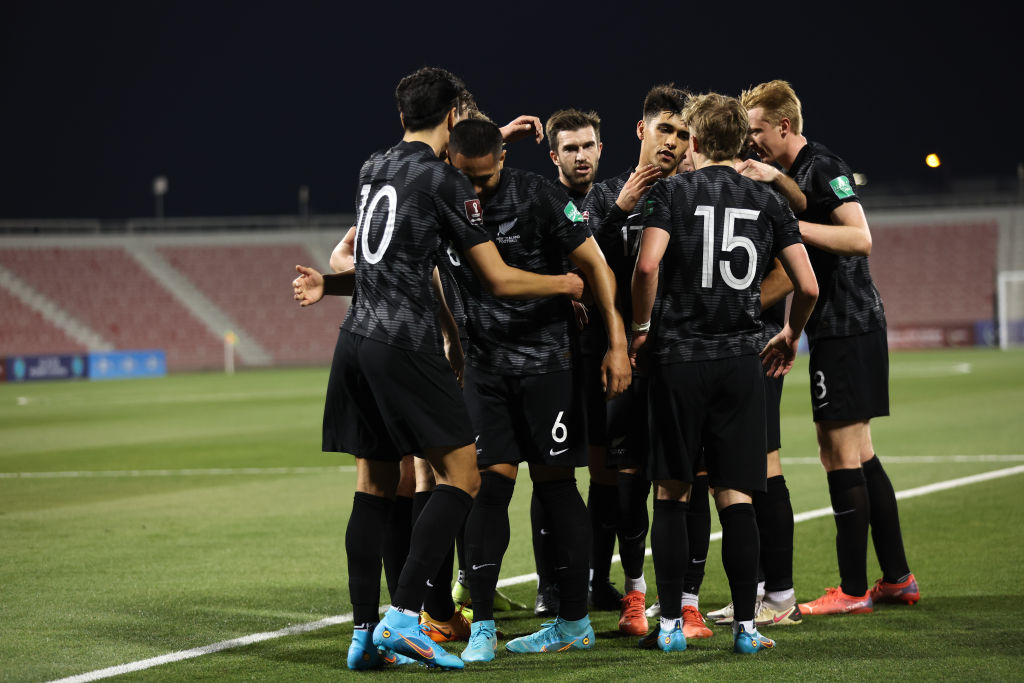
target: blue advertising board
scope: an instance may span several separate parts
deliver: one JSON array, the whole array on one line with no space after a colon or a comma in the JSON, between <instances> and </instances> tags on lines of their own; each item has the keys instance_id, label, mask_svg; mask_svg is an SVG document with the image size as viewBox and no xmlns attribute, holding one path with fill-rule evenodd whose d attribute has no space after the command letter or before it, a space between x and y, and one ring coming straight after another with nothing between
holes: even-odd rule
<instances>
[{"instance_id":1,"label":"blue advertising board","mask_svg":"<svg viewBox=\"0 0 1024 683\"><path fill-rule=\"evenodd\" d=\"M43 380L56 380L83 379L88 376L88 357L83 354L49 354L43 355L12 356L5 359L5 367L7 380L11 382L21 382Z\"/></svg>"},{"instance_id":2,"label":"blue advertising board","mask_svg":"<svg viewBox=\"0 0 1024 683\"><path fill-rule=\"evenodd\" d=\"M88 377L92 380L122 379L131 378L158 377L167 375L165 354L163 350L155 349L151 350L113 351L107 352L93 352L89 354L88 371Z\"/></svg>"}]
</instances>

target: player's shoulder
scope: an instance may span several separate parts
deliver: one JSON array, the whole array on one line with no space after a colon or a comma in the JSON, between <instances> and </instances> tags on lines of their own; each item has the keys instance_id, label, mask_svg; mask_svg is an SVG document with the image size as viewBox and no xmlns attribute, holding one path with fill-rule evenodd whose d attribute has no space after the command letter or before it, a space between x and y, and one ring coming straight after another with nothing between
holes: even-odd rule
<instances>
[{"instance_id":1,"label":"player's shoulder","mask_svg":"<svg viewBox=\"0 0 1024 683\"><path fill-rule=\"evenodd\" d=\"M815 186L835 194L840 201L847 201L857 199L856 194L852 169L843 159L822 144L811 141L807 145L808 156L806 165L810 174L814 179Z\"/></svg>"}]
</instances>

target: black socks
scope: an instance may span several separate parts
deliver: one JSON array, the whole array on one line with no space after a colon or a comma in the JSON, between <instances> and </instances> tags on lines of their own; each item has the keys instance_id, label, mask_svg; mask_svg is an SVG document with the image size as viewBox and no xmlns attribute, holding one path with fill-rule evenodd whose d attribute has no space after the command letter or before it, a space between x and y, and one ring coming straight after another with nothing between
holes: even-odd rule
<instances>
[{"instance_id":1,"label":"black socks","mask_svg":"<svg viewBox=\"0 0 1024 683\"><path fill-rule=\"evenodd\" d=\"M844 593L851 596L863 596L867 591L866 554L870 507L864 473L861 468L833 470L827 473L828 484L837 531L836 544L841 586Z\"/></svg>"}]
</instances>

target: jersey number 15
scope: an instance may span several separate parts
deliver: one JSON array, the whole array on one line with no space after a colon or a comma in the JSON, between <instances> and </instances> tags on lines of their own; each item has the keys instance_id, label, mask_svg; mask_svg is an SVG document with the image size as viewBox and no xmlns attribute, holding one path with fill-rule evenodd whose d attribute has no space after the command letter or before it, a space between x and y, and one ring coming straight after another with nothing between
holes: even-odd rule
<instances>
[{"instance_id":1,"label":"jersey number 15","mask_svg":"<svg viewBox=\"0 0 1024 683\"><path fill-rule=\"evenodd\" d=\"M733 289L742 290L748 288L754 279L757 267L757 257L755 245L749 238L735 234L735 221L740 220L749 220L756 221L760 211L748 209L725 208L724 215L721 247L722 251L730 252L736 249L744 249L748 255L747 271L740 277L736 277L732 270L732 264L726 260L718 261L719 268L723 281ZM695 215L703 218L703 238L702 287L711 288L713 284L714 264L716 252L714 223L715 215L715 206L701 205L695 209Z\"/></svg>"}]
</instances>

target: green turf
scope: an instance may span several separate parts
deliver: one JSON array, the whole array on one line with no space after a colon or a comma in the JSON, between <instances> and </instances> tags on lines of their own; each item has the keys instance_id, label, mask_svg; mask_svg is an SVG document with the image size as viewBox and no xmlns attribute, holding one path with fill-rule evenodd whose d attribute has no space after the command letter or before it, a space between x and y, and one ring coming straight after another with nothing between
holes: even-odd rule
<instances>
[{"instance_id":1,"label":"green turf","mask_svg":"<svg viewBox=\"0 0 1024 683\"><path fill-rule=\"evenodd\" d=\"M348 612L343 535L355 480L352 472L336 469L294 474L180 474L169 476L0 477L0 680L41 680L67 676ZM911 564L921 583L925 599L913 608L884 607L869 617L821 617L796 628L769 631L780 641L777 650L751 659L731 656L724 631L676 656L637 651L630 639L614 636L616 614L595 613L598 647L587 654L530 657L505 655L476 671L487 678L580 680L607 676L630 680L649 677L798 678L1021 679L1018 654L1024 644L1020 530L1024 515L1020 475L902 501L901 514ZM248 371L234 375L178 375L156 380L97 383L0 384L0 474L220 468L335 467L353 464L351 456L319 453L319 433L326 369ZM872 425L880 456L1024 454L1024 354L969 349L892 355L893 415ZM346 675L344 651L352 626L340 625L127 675L141 679L320 680ZM796 512L828 506L828 498L809 419L808 381L800 364L784 391L783 457L808 460L784 465ZM833 521L825 517L797 525L795 572L798 596L809 599L836 580ZM886 464L897 490L1020 464L1011 462L893 462ZM502 576L532 572L528 518L529 484L523 480L511 507L513 535ZM710 610L729 601L717 543L712 546L701 606ZM540 621L523 612L498 621L512 636L534 629ZM512 596L532 604L532 584L508 587ZM417 670L363 675L416 676L430 673ZM649 563L647 573L653 601L654 575ZM621 584L621 570L615 565L612 580Z\"/></svg>"}]
</instances>

